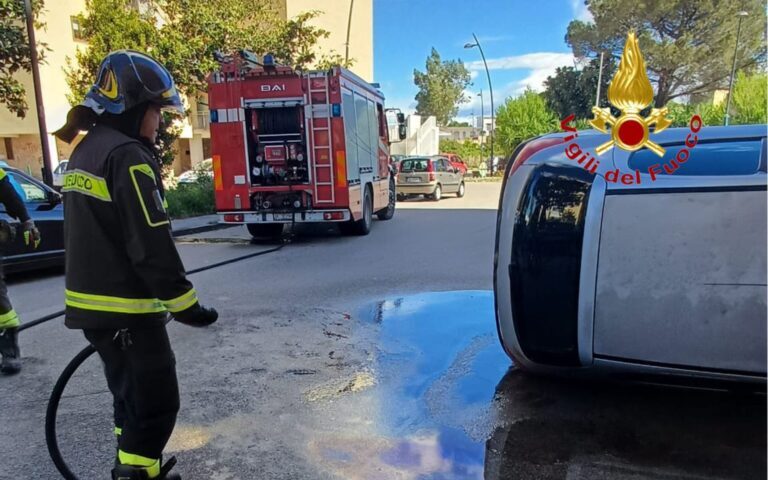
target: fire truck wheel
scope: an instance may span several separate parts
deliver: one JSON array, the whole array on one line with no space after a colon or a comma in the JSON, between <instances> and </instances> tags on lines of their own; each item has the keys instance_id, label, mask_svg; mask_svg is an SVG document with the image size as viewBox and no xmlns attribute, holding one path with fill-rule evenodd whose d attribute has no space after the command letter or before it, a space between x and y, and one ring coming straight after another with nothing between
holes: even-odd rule
<instances>
[{"instance_id":1,"label":"fire truck wheel","mask_svg":"<svg viewBox=\"0 0 768 480\"><path fill-rule=\"evenodd\" d=\"M279 223L273 223L259 224L253 223L255 224L248 224L246 225L249 232L254 238L273 238L278 237L282 233L283 229L283 224Z\"/></svg>"},{"instance_id":2,"label":"fire truck wheel","mask_svg":"<svg viewBox=\"0 0 768 480\"><path fill-rule=\"evenodd\" d=\"M370 187L366 187L364 192L363 205L363 214L361 219L357 221L351 220L339 225L342 233L346 235L356 235L363 236L368 234L371 230L373 210L373 204L371 191Z\"/></svg>"},{"instance_id":3,"label":"fire truck wheel","mask_svg":"<svg viewBox=\"0 0 768 480\"><path fill-rule=\"evenodd\" d=\"M394 217L396 206L396 189L394 180L390 180L389 185L389 198L387 207L377 212L377 216L379 220L389 220Z\"/></svg>"}]
</instances>

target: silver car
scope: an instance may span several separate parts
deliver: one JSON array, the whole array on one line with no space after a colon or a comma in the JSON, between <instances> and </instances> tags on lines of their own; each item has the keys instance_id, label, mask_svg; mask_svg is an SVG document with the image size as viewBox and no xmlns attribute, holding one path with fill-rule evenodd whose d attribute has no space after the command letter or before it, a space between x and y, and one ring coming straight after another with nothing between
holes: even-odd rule
<instances>
[{"instance_id":1,"label":"silver car","mask_svg":"<svg viewBox=\"0 0 768 480\"><path fill-rule=\"evenodd\" d=\"M401 201L412 196L423 195L435 201L439 201L445 193L455 194L459 198L464 196L465 192L464 176L445 157L437 156L426 156L424 157L408 157L401 160L397 180L397 196Z\"/></svg>"},{"instance_id":2,"label":"silver car","mask_svg":"<svg viewBox=\"0 0 768 480\"><path fill-rule=\"evenodd\" d=\"M521 145L508 162L498 214L494 279L498 333L504 349L522 369L550 372L578 372L587 370L644 376L766 383L766 125L689 128L674 128L650 136L666 152L663 157L645 148L631 153L614 147L600 157L591 152L612 139L609 135L587 132L541 136Z\"/></svg>"}]
</instances>

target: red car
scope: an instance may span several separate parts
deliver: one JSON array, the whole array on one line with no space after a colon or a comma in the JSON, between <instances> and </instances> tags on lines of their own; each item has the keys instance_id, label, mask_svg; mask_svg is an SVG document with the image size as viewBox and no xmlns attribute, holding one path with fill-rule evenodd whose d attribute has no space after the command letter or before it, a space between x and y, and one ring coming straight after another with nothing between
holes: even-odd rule
<instances>
[{"instance_id":1,"label":"red car","mask_svg":"<svg viewBox=\"0 0 768 480\"><path fill-rule=\"evenodd\" d=\"M447 158L452 165L464 176L467 172L467 166L461 158L457 154L449 153L441 153L440 155Z\"/></svg>"}]
</instances>

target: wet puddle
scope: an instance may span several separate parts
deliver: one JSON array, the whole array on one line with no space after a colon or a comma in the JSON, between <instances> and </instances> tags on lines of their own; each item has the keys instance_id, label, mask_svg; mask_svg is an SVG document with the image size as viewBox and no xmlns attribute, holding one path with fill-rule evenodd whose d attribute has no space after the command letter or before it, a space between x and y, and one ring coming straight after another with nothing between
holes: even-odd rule
<instances>
[{"instance_id":1,"label":"wet puddle","mask_svg":"<svg viewBox=\"0 0 768 480\"><path fill-rule=\"evenodd\" d=\"M376 410L366 410L370 424L363 428L369 432L365 437L359 437L360 429L353 433L338 432L338 436L314 442L311 448L327 468L345 478L420 478L483 478L485 442L496 423L492 406L497 384L512 364L497 341L492 292L470 291L423 294L379 303L363 312L361 318L369 318L378 324L375 359L372 364L375 386L355 401L359 404L375 402Z\"/></svg>"}]
</instances>

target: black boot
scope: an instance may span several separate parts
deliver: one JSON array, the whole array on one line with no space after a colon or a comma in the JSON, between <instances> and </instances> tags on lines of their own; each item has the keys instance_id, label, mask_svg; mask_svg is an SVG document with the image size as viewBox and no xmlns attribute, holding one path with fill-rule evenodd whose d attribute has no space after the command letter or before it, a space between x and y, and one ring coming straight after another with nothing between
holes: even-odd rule
<instances>
[{"instance_id":1,"label":"black boot","mask_svg":"<svg viewBox=\"0 0 768 480\"><path fill-rule=\"evenodd\" d=\"M18 342L18 327L0 329L0 353L2 356L2 362L0 365L0 372L7 374L13 374L17 373L21 370L20 353Z\"/></svg>"},{"instance_id":2,"label":"black boot","mask_svg":"<svg viewBox=\"0 0 768 480\"><path fill-rule=\"evenodd\" d=\"M117 464L112 471L112 480L148 480L152 479L163 480L181 480L181 476L176 473L170 473L170 471L176 463L175 457L171 457L161 468L158 476L150 478L146 468L136 466Z\"/></svg>"}]
</instances>

